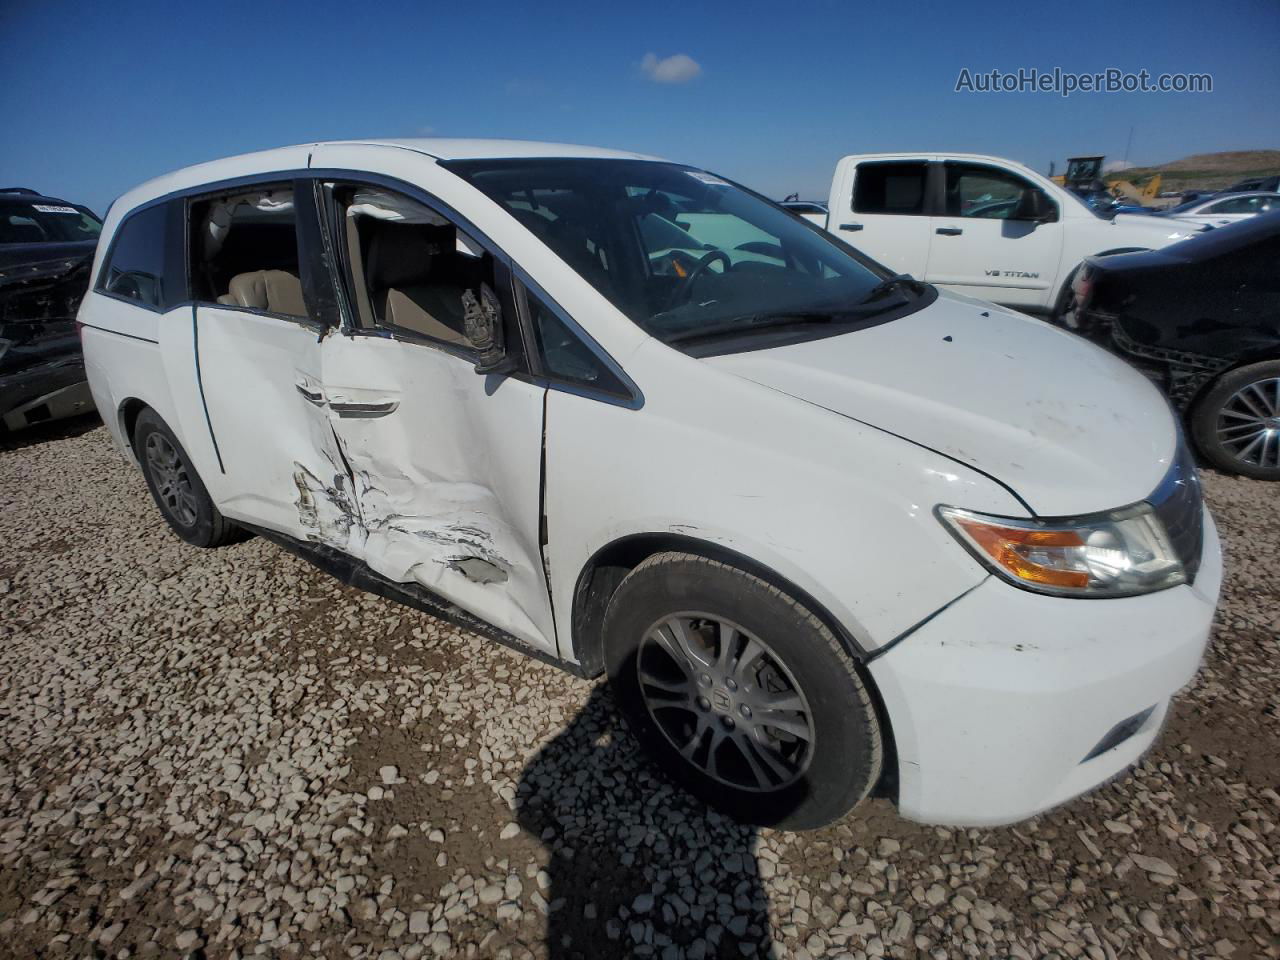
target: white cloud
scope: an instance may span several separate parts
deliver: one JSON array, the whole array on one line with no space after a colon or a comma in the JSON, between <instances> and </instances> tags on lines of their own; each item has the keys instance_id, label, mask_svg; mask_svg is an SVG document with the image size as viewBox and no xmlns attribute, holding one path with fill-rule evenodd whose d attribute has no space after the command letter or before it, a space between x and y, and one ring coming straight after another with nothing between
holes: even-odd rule
<instances>
[{"instance_id":1,"label":"white cloud","mask_svg":"<svg viewBox=\"0 0 1280 960\"><path fill-rule=\"evenodd\" d=\"M645 54L640 64L643 71L654 82L666 84L680 84L689 82L699 76L702 71L700 64L688 55L680 53L661 59L655 54L650 52Z\"/></svg>"}]
</instances>

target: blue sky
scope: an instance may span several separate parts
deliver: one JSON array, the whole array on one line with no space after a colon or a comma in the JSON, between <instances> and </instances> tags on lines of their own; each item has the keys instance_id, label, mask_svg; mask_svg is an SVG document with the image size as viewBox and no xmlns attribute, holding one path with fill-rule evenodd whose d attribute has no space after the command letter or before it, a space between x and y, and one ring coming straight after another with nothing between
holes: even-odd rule
<instances>
[{"instance_id":1,"label":"blue sky","mask_svg":"<svg viewBox=\"0 0 1280 960\"><path fill-rule=\"evenodd\" d=\"M1280 147L1280 2L1273 0L1131 4L1080 2L960 3L740 2L542 4L518 2L344 4L290 1L223 4L25 2L0 2L0 185L27 185L103 210L116 195L144 179L187 164L261 148L312 140L377 136L502 136L579 142L638 150L704 166L773 195L824 196L834 162L845 153L906 149L960 150L1012 157L1041 170L1074 154L1102 153L1119 160L1134 126L1131 162L1163 162L1197 152ZM959 72L1056 67L1077 72L1119 69L1213 74L1212 94L961 94L953 92Z\"/></svg>"}]
</instances>

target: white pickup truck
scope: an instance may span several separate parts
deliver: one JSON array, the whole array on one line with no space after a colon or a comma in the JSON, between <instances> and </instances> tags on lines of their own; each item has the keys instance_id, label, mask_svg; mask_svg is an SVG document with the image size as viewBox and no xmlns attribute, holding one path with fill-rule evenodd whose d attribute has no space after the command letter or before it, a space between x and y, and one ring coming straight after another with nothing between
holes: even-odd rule
<instances>
[{"instance_id":1,"label":"white pickup truck","mask_svg":"<svg viewBox=\"0 0 1280 960\"><path fill-rule=\"evenodd\" d=\"M1068 303L1072 274L1087 256L1161 248L1191 235L1203 227L1163 217L1122 214L1107 218L1097 214L1076 195L1021 164L995 157L969 154L899 153L845 156L836 166L826 217L806 216L883 264L948 289L1032 313L1060 314Z\"/></svg>"}]
</instances>

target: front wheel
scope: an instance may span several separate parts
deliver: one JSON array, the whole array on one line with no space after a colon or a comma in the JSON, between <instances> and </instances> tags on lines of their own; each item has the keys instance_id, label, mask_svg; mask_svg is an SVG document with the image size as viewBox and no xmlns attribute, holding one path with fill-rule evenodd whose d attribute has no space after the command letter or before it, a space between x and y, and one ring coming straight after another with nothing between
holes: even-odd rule
<instances>
[{"instance_id":1,"label":"front wheel","mask_svg":"<svg viewBox=\"0 0 1280 960\"><path fill-rule=\"evenodd\" d=\"M1191 432L1198 448L1205 458L1218 468L1260 480L1280 481L1280 360L1271 360L1236 368L1221 376L1195 405L1190 416Z\"/></svg>"},{"instance_id":2,"label":"front wheel","mask_svg":"<svg viewBox=\"0 0 1280 960\"><path fill-rule=\"evenodd\" d=\"M867 689L850 657L825 625L791 597L750 573L701 556L664 552L646 559L624 579L611 601L605 621L606 657L610 681L621 710L643 747L674 780L707 803L743 822L795 829L815 828L840 818L864 798L879 779L883 753L881 730Z\"/></svg>"}]
</instances>

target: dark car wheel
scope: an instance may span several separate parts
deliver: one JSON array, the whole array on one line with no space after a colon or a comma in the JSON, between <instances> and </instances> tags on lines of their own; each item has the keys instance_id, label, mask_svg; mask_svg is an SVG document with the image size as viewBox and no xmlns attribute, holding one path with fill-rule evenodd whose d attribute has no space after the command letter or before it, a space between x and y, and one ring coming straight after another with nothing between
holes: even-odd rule
<instances>
[{"instance_id":1,"label":"dark car wheel","mask_svg":"<svg viewBox=\"0 0 1280 960\"><path fill-rule=\"evenodd\" d=\"M610 603L604 626L608 673L619 706L639 741L670 777L704 801L743 822L796 829L819 827L843 816L865 797L879 778L883 753L881 731L869 693L853 662L829 629L794 599L754 575L713 560L682 553L662 553L646 559L624 579Z\"/></svg>"},{"instance_id":2,"label":"dark car wheel","mask_svg":"<svg viewBox=\"0 0 1280 960\"><path fill-rule=\"evenodd\" d=\"M1191 413L1191 431L1197 445L1204 457L1218 468L1260 480L1280 480L1280 361L1266 361L1234 369L1223 375L1196 404Z\"/></svg>"},{"instance_id":3,"label":"dark car wheel","mask_svg":"<svg viewBox=\"0 0 1280 960\"><path fill-rule=\"evenodd\" d=\"M185 451L169 427L152 410L146 409L138 417L134 431L134 449L141 463L148 487L163 516L177 535L186 542L199 547L216 547L230 542L239 536L239 529L218 511Z\"/></svg>"}]
</instances>

